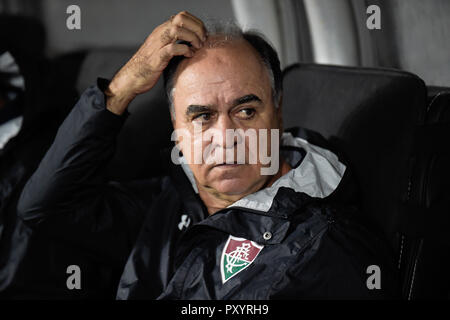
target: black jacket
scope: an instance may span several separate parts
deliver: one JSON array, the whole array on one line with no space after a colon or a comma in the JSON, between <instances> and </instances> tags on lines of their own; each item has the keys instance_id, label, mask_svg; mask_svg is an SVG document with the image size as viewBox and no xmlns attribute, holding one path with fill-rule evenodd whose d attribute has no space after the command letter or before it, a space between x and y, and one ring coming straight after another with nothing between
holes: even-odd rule
<instances>
[{"instance_id":1,"label":"black jacket","mask_svg":"<svg viewBox=\"0 0 450 320\"><path fill-rule=\"evenodd\" d=\"M329 298L391 298L397 295L397 278L384 242L357 222L358 215L353 206L349 206L349 171L335 154L290 133L283 134L282 142L284 156L294 168L270 187L248 196L209 217L195 189L195 183L187 166L172 164L168 157L168 175L152 179L122 183L107 182L104 175L106 165L114 153L115 139L128 115L118 116L105 109L104 95L96 86L86 91L60 128L54 142L38 168L23 190L18 206L18 214L28 225L80 246L99 261L114 270L123 270L117 293L117 299L234 299ZM368 283L374 280L367 268L373 265L379 266L381 273L381 289L368 289ZM119 280L111 276L111 281Z\"/></svg>"}]
</instances>

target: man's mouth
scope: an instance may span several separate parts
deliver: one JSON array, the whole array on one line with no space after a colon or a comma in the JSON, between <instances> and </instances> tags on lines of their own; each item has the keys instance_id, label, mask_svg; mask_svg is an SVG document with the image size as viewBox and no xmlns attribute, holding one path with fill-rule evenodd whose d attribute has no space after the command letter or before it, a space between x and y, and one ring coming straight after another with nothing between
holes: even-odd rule
<instances>
[{"instance_id":1,"label":"man's mouth","mask_svg":"<svg viewBox=\"0 0 450 320\"><path fill-rule=\"evenodd\" d=\"M221 168L225 169L228 168L232 168L237 167L242 165L244 164L232 163L220 163L222 164L217 164L212 167L215 168Z\"/></svg>"},{"instance_id":2,"label":"man's mouth","mask_svg":"<svg viewBox=\"0 0 450 320\"><path fill-rule=\"evenodd\" d=\"M224 163L225 164L220 164L216 165L216 167L231 166L238 166L241 164L234 163L230 164Z\"/></svg>"}]
</instances>

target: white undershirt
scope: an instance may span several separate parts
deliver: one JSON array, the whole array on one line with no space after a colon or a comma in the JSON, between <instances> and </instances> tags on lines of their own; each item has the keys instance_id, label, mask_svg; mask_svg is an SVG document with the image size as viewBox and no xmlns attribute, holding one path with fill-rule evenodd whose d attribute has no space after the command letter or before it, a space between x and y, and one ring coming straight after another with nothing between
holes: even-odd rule
<instances>
[{"instance_id":1,"label":"white undershirt","mask_svg":"<svg viewBox=\"0 0 450 320\"><path fill-rule=\"evenodd\" d=\"M21 128L23 120L23 116L19 116L19 117L14 118L0 125L0 149L4 149L3 148L9 140L18 134Z\"/></svg>"}]
</instances>

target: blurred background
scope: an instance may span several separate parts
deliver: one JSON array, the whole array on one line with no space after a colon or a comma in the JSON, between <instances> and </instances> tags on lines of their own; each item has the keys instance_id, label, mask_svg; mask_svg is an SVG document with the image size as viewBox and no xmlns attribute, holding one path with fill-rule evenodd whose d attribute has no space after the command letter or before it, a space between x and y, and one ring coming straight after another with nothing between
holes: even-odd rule
<instances>
[{"instance_id":1,"label":"blurred background","mask_svg":"<svg viewBox=\"0 0 450 320\"><path fill-rule=\"evenodd\" d=\"M343 65L392 67L410 71L419 75L430 85L448 85L450 81L448 69L450 61L450 20L448 16L450 2L446 0L333 0L172 0L130 0L125 2L118 0L77 0L0 0L0 13L32 17L42 24L46 34L45 51L47 56L52 57L80 50L90 50L104 48L136 48L154 28L176 12L186 10L202 18L235 19L245 28L261 30L278 50L283 66L302 61ZM66 8L74 3L81 8L81 30L67 30L66 25ZM369 30L366 26L368 15L366 11L369 5L378 5L381 10L381 30Z\"/></svg>"}]
</instances>

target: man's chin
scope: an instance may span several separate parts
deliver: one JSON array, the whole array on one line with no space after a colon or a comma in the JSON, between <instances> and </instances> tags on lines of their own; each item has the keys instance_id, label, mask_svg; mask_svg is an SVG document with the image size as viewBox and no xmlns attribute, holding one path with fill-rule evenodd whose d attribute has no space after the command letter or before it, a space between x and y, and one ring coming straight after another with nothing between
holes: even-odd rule
<instances>
[{"instance_id":1,"label":"man's chin","mask_svg":"<svg viewBox=\"0 0 450 320\"><path fill-rule=\"evenodd\" d=\"M223 195L234 197L238 196L243 197L249 194L257 191L258 182L250 183L252 181L244 176L238 176L238 177L222 179L216 184L212 187L216 190L215 191Z\"/></svg>"}]
</instances>

